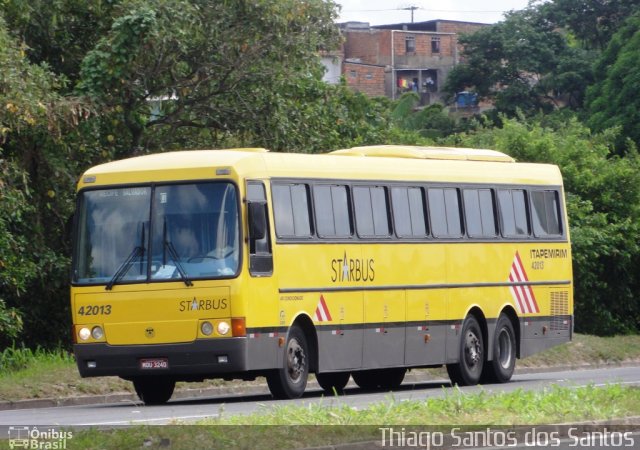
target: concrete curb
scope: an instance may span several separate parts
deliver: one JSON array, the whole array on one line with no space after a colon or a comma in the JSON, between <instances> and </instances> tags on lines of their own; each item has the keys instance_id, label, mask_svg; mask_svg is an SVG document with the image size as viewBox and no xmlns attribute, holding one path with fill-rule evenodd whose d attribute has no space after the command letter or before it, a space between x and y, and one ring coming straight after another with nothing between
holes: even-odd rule
<instances>
[{"instance_id":1,"label":"concrete curb","mask_svg":"<svg viewBox=\"0 0 640 450\"><path fill-rule=\"evenodd\" d=\"M44 408L93 405L129 402L135 404L140 402L136 394L132 393L110 393L112 394L58 398L31 399L11 401L0 401L0 410L10 410ZM253 385L246 385L227 386L193 389L180 389L175 392L172 399L179 400L222 396L234 394L257 395L269 395L267 384ZM640 361L632 361L618 363L553 366L530 368L517 368L515 374L540 373L553 371L582 370L615 367L633 367L640 366ZM410 372L405 379L405 383L443 382L443 378L434 378L425 373ZM319 388L318 384L314 381L309 381L308 389ZM348 387L357 386L351 380Z\"/></svg>"}]
</instances>

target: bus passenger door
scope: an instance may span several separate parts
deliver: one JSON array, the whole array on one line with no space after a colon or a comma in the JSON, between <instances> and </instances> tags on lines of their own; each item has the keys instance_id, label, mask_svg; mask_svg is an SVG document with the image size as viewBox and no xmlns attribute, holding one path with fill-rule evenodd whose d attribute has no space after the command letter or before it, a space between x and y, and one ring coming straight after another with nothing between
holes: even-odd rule
<instances>
[{"instance_id":1,"label":"bus passenger door","mask_svg":"<svg viewBox=\"0 0 640 450\"><path fill-rule=\"evenodd\" d=\"M258 277L270 276L273 271L273 259L269 232L267 208L266 194L264 190L264 184L260 182L249 182L247 185L247 199L249 230L249 269L251 276Z\"/></svg>"},{"instance_id":2,"label":"bus passenger door","mask_svg":"<svg viewBox=\"0 0 640 450\"><path fill-rule=\"evenodd\" d=\"M249 275L242 287L242 294L245 298L247 311L248 362L250 370L273 368L277 364L279 349L277 328L280 324L279 318L276 289L273 278L273 260L268 207L265 185L262 181L248 181L246 187L247 224L248 236L248 269Z\"/></svg>"}]
</instances>

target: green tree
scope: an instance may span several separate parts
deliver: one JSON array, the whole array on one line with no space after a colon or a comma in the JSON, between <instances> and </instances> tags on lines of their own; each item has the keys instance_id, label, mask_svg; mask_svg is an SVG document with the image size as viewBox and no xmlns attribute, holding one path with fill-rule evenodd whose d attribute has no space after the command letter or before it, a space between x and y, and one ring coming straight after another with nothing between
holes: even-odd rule
<instances>
[{"instance_id":1,"label":"green tree","mask_svg":"<svg viewBox=\"0 0 640 450\"><path fill-rule=\"evenodd\" d=\"M637 93L640 85L640 12L628 19L620 29L613 37L607 48L602 54L597 63L595 69L596 83L588 89L587 103L589 112L588 125L596 131L616 126L622 127L622 133L618 141L619 152L625 148L624 138L631 138L636 144L640 144L640 130L637 125L640 120L640 98Z\"/></svg>"},{"instance_id":2,"label":"green tree","mask_svg":"<svg viewBox=\"0 0 640 450\"><path fill-rule=\"evenodd\" d=\"M584 47L604 51L613 35L627 18L637 12L640 6L636 0L554 0L539 4L540 11L548 21L559 26L568 28L581 42Z\"/></svg>"},{"instance_id":3,"label":"green tree","mask_svg":"<svg viewBox=\"0 0 640 450\"><path fill-rule=\"evenodd\" d=\"M396 138L389 116L389 102L383 98L372 99L363 94L354 92L343 83L336 85L330 85L322 81L318 76L301 78L284 90L277 90L263 93L260 103L260 109L254 120L247 124L247 141L242 142L243 145L260 145L276 151L289 151L310 153L354 146L389 142Z\"/></svg>"},{"instance_id":4,"label":"green tree","mask_svg":"<svg viewBox=\"0 0 640 450\"><path fill-rule=\"evenodd\" d=\"M122 156L162 146L155 139L160 127L175 135L182 128L201 131L241 134L254 129L265 104L265 95L291 88L302 79L317 76L319 68L317 50L337 46L338 33L333 21L335 17L335 4L319 0L278 0L209 2L204 0L181 1L177 0L141 1L131 0L120 4L120 13L109 31L85 57L82 64L79 92L91 96L126 126L129 150L117 156Z\"/></svg>"},{"instance_id":5,"label":"green tree","mask_svg":"<svg viewBox=\"0 0 640 450\"><path fill-rule=\"evenodd\" d=\"M453 69L448 76L444 88L451 96L461 90L472 89L482 97L493 101L497 110L513 117L518 110L533 114L539 110L550 111L565 105L574 108L581 108L585 90L591 79L591 54L582 49L570 46L565 36L543 17L536 8L531 7L525 10L509 13L504 21L462 37L464 62Z\"/></svg>"},{"instance_id":6,"label":"green tree","mask_svg":"<svg viewBox=\"0 0 640 450\"><path fill-rule=\"evenodd\" d=\"M16 337L24 321L19 339L30 345L54 345L67 339L69 242L64 238L74 206L74 186L80 173L91 165L139 151L202 147L237 143L309 151L343 143L374 142L388 134L387 127L377 125L385 121L386 107L341 87L329 87L319 82L321 72L317 50L336 44L335 4L318 0L262 1L257 2L99 1L56 0L49 2L0 1L0 10L11 18L11 33L0 23L0 122L0 194L4 207L0 213L0 328L2 342ZM77 93L82 97L71 97L69 86L78 77ZM72 25L88 15L87 27ZM318 127L303 126L311 118Z\"/></svg>"},{"instance_id":7,"label":"green tree","mask_svg":"<svg viewBox=\"0 0 640 450\"><path fill-rule=\"evenodd\" d=\"M415 92L409 92L402 95L400 99L396 101L391 112L391 117L395 126L401 129L418 133L422 137L430 139L435 139L450 135L456 131L456 122L445 112L445 108L439 104L430 105L424 108L418 108L420 98Z\"/></svg>"},{"instance_id":8,"label":"green tree","mask_svg":"<svg viewBox=\"0 0 640 450\"><path fill-rule=\"evenodd\" d=\"M110 28L119 0L0 0L0 8L14 37L25 46L26 55L32 63L39 64L45 63L56 75L69 81L68 87L73 87L79 76L80 64L86 53L94 47L97 41Z\"/></svg>"},{"instance_id":9,"label":"green tree","mask_svg":"<svg viewBox=\"0 0 640 450\"><path fill-rule=\"evenodd\" d=\"M49 246L49 242L61 242L55 231L55 214L42 213L41 208L50 212L56 196L55 177L49 176L52 165L45 163L47 153L41 146L44 136L57 134L60 130L59 126L73 109L56 94L57 79L44 67L32 64L26 59L24 49L20 47L8 33L4 20L0 17L0 122L0 244L0 344L6 344L8 340L16 338L22 327L23 317L26 331L33 316L56 317L51 312L51 304L45 304L48 298L42 295L47 289L38 289L50 282L46 277L52 273L51 267L60 267L60 260ZM60 302L56 311L65 311L65 303Z\"/></svg>"}]
</instances>

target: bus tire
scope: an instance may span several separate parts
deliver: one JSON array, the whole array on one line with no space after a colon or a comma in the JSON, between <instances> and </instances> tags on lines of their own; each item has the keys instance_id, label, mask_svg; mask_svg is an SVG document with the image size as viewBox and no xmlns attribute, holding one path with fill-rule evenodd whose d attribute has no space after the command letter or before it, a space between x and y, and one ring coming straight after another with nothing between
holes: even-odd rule
<instances>
[{"instance_id":1,"label":"bus tire","mask_svg":"<svg viewBox=\"0 0 640 450\"><path fill-rule=\"evenodd\" d=\"M452 384L456 384L460 386L469 386L476 385L479 381L483 372L484 358L484 345L481 326L473 315L469 315L463 322L461 337L459 344L459 362L455 364L446 364L448 374Z\"/></svg>"},{"instance_id":2,"label":"bus tire","mask_svg":"<svg viewBox=\"0 0 640 450\"><path fill-rule=\"evenodd\" d=\"M309 352L304 331L295 325L290 328L286 342L282 368L268 372L266 377L268 386L273 396L278 399L289 399L298 398L302 396L305 390L307 383L309 371Z\"/></svg>"},{"instance_id":3,"label":"bus tire","mask_svg":"<svg viewBox=\"0 0 640 450\"><path fill-rule=\"evenodd\" d=\"M377 389L388 390L398 389L404 379L406 372L406 368L389 368L387 369L378 369L353 372L352 376L357 385L362 389L371 390Z\"/></svg>"},{"instance_id":4,"label":"bus tire","mask_svg":"<svg viewBox=\"0 0 640 450\"><path fill-rule=\"evenodd\" d=\"M493 342L493 357L491 361L485 361L482 378L483 382L496 383L504 383L510 380L514 372L516 360L516 341L514 329L510 319L505 314L501 314L498 319Z\"/></svg>"},{"instance_id":5,"label":"bus tire","mask_svg":"<svg viewBox=\"0 0 640 450\"><path fill-rule=\"evenodd\" d=\"M158 405L165 404L172 396L175 386L175 380L163 377L138 377L132 380L136 394L145 405Z\"/></svg>"},{"instance_id":6,"label":"bus tire","mask_svg":"<svg viewBox=\"0 0 640 450\"><path fill-rule=\"evenodd\" d=\"M401 384L406 374L406 368L390 368L388 369L381 369L380 371L378 384L381 389L386 390L394 390L398 388Z\"/></svg>"},{"instance_id":7,"label":"bus tire","mask_svg":"<svg viewBox=\"0 0 640 450\"><path fill-rule=\"evenodd\" d=\"M323 373L317 373L316 378L321 388L328 394L332 395L342 393L349 380L350 376L350 372L327 372Z\"/></svg>"},{"instance_id":8,"label":"bus tire","mask_svg":"<svg viewBox=\"0 0 640 450\"><path fill-rule=\"evenodd\" d=\"M378 387L377 379L375 370L365 370L361 371L353 372L352 375L354 381L361 389L368 390L372 390Z\"/></svg>"}]
</instances>

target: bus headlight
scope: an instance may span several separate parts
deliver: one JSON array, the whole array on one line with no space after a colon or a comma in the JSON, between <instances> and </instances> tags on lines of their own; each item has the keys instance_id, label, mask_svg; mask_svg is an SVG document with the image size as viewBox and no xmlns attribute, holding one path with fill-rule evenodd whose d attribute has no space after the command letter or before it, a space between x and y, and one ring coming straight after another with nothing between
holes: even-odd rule
<instances>
[{"instance_id":1,"label":"bus headlight","mask_svg":"<svg viewBox=\"0 0 640 450\"><path fill-rule=\"evenodd\" d=\"M201 323L201 331L203 335L210 336L213 332L213 326L210 322L206 321L205 321Z\"/></svg>"},{"instance_id":2,"label":"bus headlight","mask_svg":"<svg viewBox=\"0 0 640 450\"><path fill-rule=\"evenodd\" d=\"M91 335L91 331L88 328L84 327L85 328L81 328L78 333L79 338L83 341L85 341L89 339Z\"/></svg>"},{"instance_id":3,"label":"bus headlight","mask_svg":"<svg viewBox=\"0 0 640 450\"><path fill-rule=\"evenodd\" d=\"M94 326L91 332L91 336L96 340L101 340L104 336L104 330L99 326Z\"/></svg>"},{"instance_id":4,"label":"bus headlight","mask_svg":"<svg viewBox=\"0 0 640 450\"><path fill-rule=\"evenodd\" d=\"M222 321L218 323L217 330L219 334L224 336L225 335L229 332L230 328L230 326L227 322L223 321Z\"/></svg>"}]
</instances>

